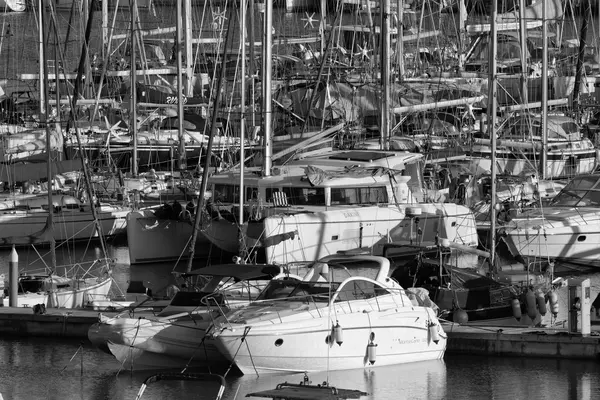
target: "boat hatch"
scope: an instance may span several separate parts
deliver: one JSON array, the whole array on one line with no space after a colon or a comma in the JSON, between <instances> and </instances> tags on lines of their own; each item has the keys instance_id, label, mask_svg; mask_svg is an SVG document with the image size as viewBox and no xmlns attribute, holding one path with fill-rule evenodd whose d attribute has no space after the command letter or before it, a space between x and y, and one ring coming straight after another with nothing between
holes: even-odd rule
<instances>
[{"instance_id":1,"label":"boat hatch","mask_svg":"<svg viewBox=\"0 0 600 400\"><path fill-rule=\"evenodd\" d=\"M349 151L330 156L329 159L334 160L361 161L359 162L371 162L389 157L394 155L392 153L372 151Z\"/></svg>"}]
</instances>

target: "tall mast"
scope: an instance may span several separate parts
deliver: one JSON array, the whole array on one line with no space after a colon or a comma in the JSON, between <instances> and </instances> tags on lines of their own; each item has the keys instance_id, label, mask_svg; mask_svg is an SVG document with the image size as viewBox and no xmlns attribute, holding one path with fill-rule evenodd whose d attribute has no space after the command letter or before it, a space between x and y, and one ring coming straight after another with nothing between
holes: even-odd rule
<instances>
[{"instance_id":1,"label":"tall mast","mask_svg":"<svg viewBox=\"0 0 600 400\"><path fill-rule=\"evenodd\" d=\"M41 70L41 83L43 80L43 86L40 85L43 90L43 96L46 100L43 102L44 106L43 118L45 126L46 140L47 164L47 192L48 210L47 225L51 232L49 240L50 244L51 267L53 272L57 265L56 258L56 245L53 230L54 224L53 215L54 211L52 193L52 184L53 180L52 165L52 157L51 134L50 127L48 123L49 107L49 103L47 100L49 98L48 81L48 73L44 35L45 24L44 17L44 7L43 0L38 0L39 18L40 48L41 57L39 62ZM56 78L58 83L58 75Z\"/></svg>"},{"instance_id":2,"label":"tall mast","mask_svg":"<svg viewBox=\"0 0 600 400\"><path fill-rule=\"evenodd\" d=\"M241 76L240 80L241 92L241 101L240 140L240 174L239 189L240 203L238 220L241 227L244 222L244 202L245 198L244 179L245 139L245 128L246 120L245 116L246 106L246 45L246 0L241 0L240 5L240 24L241 68Z\"/></svg>"},{"instance_id":3,"label":"tall mast","mask_svg":"<svg viewBox=\"0 0 600 400\"><path fill-rule=\"evenodd\" d=\"M380 6L381 20L381 36L380 40L381 52L381 81L383 97L381 111L381 131L380 133L381 147L384 151L389 149L390 121L390 59L389 55L390 37L390 22L389 17L391 12L390 3L391 0L381 0ZM400 36L397 40L403 40Z\"/></svg>"},{"instance_id":4,"label":"tall mast","mask_svg":"<svg viewBox=\"0 0 600 400\"><path fill-rule=\"evenodd\" d=\"M520 39L520 43L521 73L521 96L522 104L528 104L527 69L528 71L527 62L527 32L525 16L525 0L519 0ZM545 4L546 0L542 0Z\"/></svg>"},{"instance_id":5,"label":"tall mast","mask_svg":"<svg viewBox=\"0 0 600 400\"><path fill-rule=\"evenodd\" d=\"M193 96L193 87L192 83L193 71L193 61L194 63L192 44L192 13L191 0L184 0L184 7L183 12L184 16L183 20L184 20L185 46L185 77L186 81L185 88L185 95L189 97Z\"/></svg>"},{"instance_id":6,"label":"tall mast","mask_svg":"<svg viewBox=\"0 0 600 400\"><path fill-rule=\"evenodd\" d=\"M403 0L397 0L397 16L398 20L396 29L397 31L396 38L397 36L396 51L396 59L398 71L398 77L400 82L403 82L405 73L404 68L404 63L403 56L404 52L403 45L403 40L402 40L404 32L403 29Z\"/></svg>"},{"instance_id":7,"label":"tall mast","mask_svg":"<svg viewBox=\"0 0 600 400\"><path fill-rule=\"evenodd\" d=\"M131 92L130 103L130 129L133 140L132 175L137 178L138 175L137 146L137 88L136 79L137 75L136 66L136 40L135 36L136 32L136 24L137 0L130 0L131 18L131 41L130 48L131 46L130 63L130 88Z\"/></svg>"},{"instance_id":8,"label":"tall mast","mask_svg":"<svg viewBox=\"0 0 600 400\"><path fill-rule=\"evenodd\" d=\"M40 113L45 119L46 115L46 104L47 100L45 86L47 83L47 81L43 79L45 69L43 64L46 60L44 42L43 24L42 17L44 11L43 6L43 0L38 0L38 8L39 12L38 25L39 58L39 74L40 78L39 83L39 99Z\"/></svg>"},{"instance_id":9,"label":"tall mast","mask_svg":"<svg viewBox=\"0 0 600 400\"><path fill-rule=\"evenodd\" d=\"M546 166L547 162L548 142L548 121L547 117L548 105L548 59L547 14L547 5L546 1L543 1L542 6L542 79L542 97L541 101L542 109L542 150L540 160L541 158L541 179L547 179L547 171Z\"/></svg>"},{"instance_id":10,"label":"tall mast","mask_svg":"<svg viewBox=\"0 0 600 400\"><path fill-rule=\"evenodd\" d=\"M177 52L176 56L177 60L177 80L178 130L178 139L179 143L178 148L178 166L180 171L187 170L186 153L184 135L184 120L183 81L182 42L182 21L183 17L182 4L182 0L177 0L176 3L177 12L176 25L176 37L177 41L176 46ZM187 29L187 24L185 24Z\"/></svg>"},{"instance_id":11,"label":"tall mast","mask_svg":"<svg viewBox=\"0 0 600 400\"><path fill-rule=\"evenodd\" d=\"M109 13L108 6L108 1L102 1L102 40L102 59L105 60L108 53L108 43L109 43L108 39L109 35L108 20ZM116 13L116 7L115 10Z\"/></svg>"},{"instance_id":12,"label":"tall mast","mask_svg":"<svg viewBox=\"0 0 600 400\"><path fill-rule=\"evenodd\" d=\"M491 189L489 246L490 252L490 270L495 270L496 216L496 157L496 147L497 143L496 136L497 110L497 6L498 8L497 0L492 0L490 33L491 37L489 52L489 70L488 117L489 122L488 131L490 136L491 152Z\"/></svg>"},{"instance_id":13,"label":"tall mast","mask_svg":"<svg viewBox=\"0 0 600 400\"><path fill-rule=\"evenodd\" d=\"M459 8L459 29L458 33L459 37L458 44L458 67L460 72L464 71L465 58L466 54L464 53L465 43L466 37L465 24L467 17L467 12L465 4L465 0L459 0L458 4Z\"/></svg>"},{"instance_id":14,"label":"tall mast","mask_svg":"<svg viewBox=\"0 0 600 400\"><path fill-rule=\"evenodd\" d=\"M273 5L273 1L267 0L265 5L263 37L263 55L262 84L263 106L264 159L263 162L263 176L271 176L272 158L272 107L271 84L272 56L272 33L273 25L272 21Z\"/></svg>"}]
</instances>

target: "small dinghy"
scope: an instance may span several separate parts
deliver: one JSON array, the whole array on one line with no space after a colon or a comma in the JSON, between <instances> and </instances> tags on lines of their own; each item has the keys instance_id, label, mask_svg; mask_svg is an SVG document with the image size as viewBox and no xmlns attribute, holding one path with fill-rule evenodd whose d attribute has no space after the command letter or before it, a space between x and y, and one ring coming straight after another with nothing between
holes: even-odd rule
<instances>
[{"instance_id":1,"label":"small dinghy","mask_svg":"<svg viewBox=\"0 0 600 400\"><path fill-rule=\"evenodd\" d=\"M358 399L369 394L358 390L346 389L342 389L331 386L326 382L319 385L312 385L306 374L303 381L299 384L285 383L278 384L275 389L252 393L247 394L246 397L258 397L275 399L280 400L331 400Z\"/></svg>"}]
</instances>

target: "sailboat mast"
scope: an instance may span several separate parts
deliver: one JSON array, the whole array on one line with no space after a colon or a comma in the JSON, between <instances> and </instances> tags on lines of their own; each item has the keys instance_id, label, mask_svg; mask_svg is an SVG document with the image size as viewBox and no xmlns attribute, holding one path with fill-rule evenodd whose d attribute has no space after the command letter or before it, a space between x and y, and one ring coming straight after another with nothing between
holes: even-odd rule
<instances>
[{"instance_id":1,"label":"sailboat mast","mask_svg":"<svg viewBox=\"0 0 600 400\"><path fill-rule=\"evenodd\" d=\"M396 35L397 39L396 48L396 60L398 71L398 77L400 82L403 82L405 73L404 68L404 64L403 53L404 55L403 42L404 29L403 20L403 6L404 8L403 0L397 0L397 20L398 20L396 28L397 32Z\"/></svg>"},{"instance_id":2,"label":"sailboat mast","mask_svg":"<svg viewBox=\"0 0 600 400\"><path fill-rule=\"evenodd\" d=\"M176 55L177 63L177 80L178 130L178 166L180 171L187 169L186 154L184 135L184 116L183 83L182 41L182 21L183 17L182 2L183 0L176 0L176 11L177 15L176 22L176 47L177 51Z\"/></svg>"},{"instance_id":3,"label":"sailboat mast","mask_svg":"<svg viewBox=\"0 0 600 400\"><path fill-rule=\"evenodd\" d=\"M185 94L188 98L193 96L193 86L192 82L193 74L193 65L194 63L192 43L192 11L191 0L184 0L184 7L183 11L184 17L183 19L184 23L184 28L183 30L185 34L184 38L185 46L185 77L186 81L185 88Z\"/></svg>"},{"instance_id":4,"label":"sailboat mast","mask_svg":"<svg viewBox=\"0 0 600 400\"><path fill-rule=\"evenodd\" d=\"M381 82L383 95L381 111L381 131L380 133L381 147L384 151L389 149L390 121L390 58L389 54L390 38L390 21L389 17L391 12L390 4L390 0L381 0L380 6L381 20L381 36L380 40L381 50ZM402 38L397 39L402 41Z\"/></svg>"},{"instance_id":5,"label":"sailboat mast","mask_svg":"<svg viewBox=\"0 0 600 400\"><path fill-rule=\"evenodd\" d=\"M262 85L263 107L264 160L263 161L263 176L271 176L272 160L272 107L271 84L272 56L272 35L273 23L272 19L273 9L273 1L267 0L265 5L263 37L263 54Z\"/></svg>"},{"instance_id":6,"label":"sailboat mast","mask_svg":"<svg viewBox=\"0 0 600 400\"><path fill-rule=\"evenodd\" d=\"M57 264L56 257L56 245L53 230L54 221L53 218L54 209L53 205L52 188L53 177L52 168L52 157L51 134L50 127L48 123L49 107L49 103L47 100L49 98L48 81L48 71L46 57L46 51L44 37L45 22L44 13L45 15L43 0L38 0L39 14L40 50L41 57L39 62L41 67L42 72L40 81L44 84L39 86L43 87L44 106L44 118L46 138L47 168L47 191L48 209L47 226L52 232L49 239L50 243L50 248L51 266L54 271Z\"/></svg>"},{"instance_id":7,"label":"sailboat mast","mask_svg":"<svg viewBox=\"0 0 600 400\"><path fill-rule=\"evenodd\" d=\"M496 234L496 175L497 171L496 160L496 154L497 140L496 135L497 113L497 16L498 0L492 0L490 33L491 37L489 52L489 75L488 112L488 131L490 136L491 158L491 190L490 213L489 251L490 255L490 270L495 270L496 252L495 253Z\"/></svg>"},{"instance_id":8,"label":"sailboat mast","mask_svg":"<svg viewBox=\"0 0 600 400\"><path fill-rule=\"evenodd\" d=\"M136 79L137 75L136 66L136 42L135 38L136 30L135 31L137 16L136 18L137 6L137 0L130 0L131 27L130 62L130 88L131 92L130 99L130 130L133 140L132 173L133 177L138 177L137 144L137 88Z\"/></svg>"},{"instance_id":9,"label":"sailboat mast","mask_svg":"<svg viewBox=\"0 0 600 400\"><path fill-rule=\"evenodd\" d=\"M519 10L520 32L519 39L520 37L520 47L521 69L521 104L528 104L528 93L527 74L528 70L527 63L527 32L525 16L525 0L519 0Z\"/></svg>"},{"instance_id":10,"label":"sailboat mast","mask_svg":"<svg viewBox=\"0 0 600 400\"><path fill-rule=\"evenodd\" d=\"M47 83L47 81L43 79L45 69L42 63L46 58L44 53L45 49L43 44L44 42L43 23L42 19L43 11L43 0L38 0L38 5L39 13L38 24L39 58L40 62L39 63L39 98L40 114L42 115L46 114L46 104L45 104L47 100L45 86Z\"/></svg>"},{"instance_id":11,"label":"sailboat mast","mask_svg":"<svg viewBox=\"0 0 600 400\"><path fill-rule=\"evenodd\" d=\"M547 6L546 1L543 1L542 6L542 83L542 97L541 101L542 109L541 119L542 123L542 150L540 160L541 158L541 179L547 179L547 170L546 170L548 147L548 120L547 116L548 108L548 50L547 23L548 25L547 16Z\"/></svg>"},{"instance_id":12,"label":"sailboat mast","mask_svg":"<svg viewBox=\"0 0 600 400\"><path fill-rule=\"evenodd\" d=\"M102 51L101 55L103 60L106 60L107 54L109 54L108 46L109 40L108 15L109 17L108 2L106 1L102 1L102 46ZM116 8L115 11L116 13Z\"/></svg>"},{"instance_id":13,"label":"sailboat mast","mask_svg":"<svg viewBox=\"0 0 600 400\"><path fill-rule=\"evenodd\" d=\"M238 220L241 227L244 222L244 202L245 198L244 177L245 141L245 126L246 120L245 113L246 109L245 105L246 101L246 9L247 11L246 0L241 0L240 5L240 33L241 75L240 79L241 93L241 99L240 135L240 174L239 189L240 203Z\"/></svg>"}]
</instances>

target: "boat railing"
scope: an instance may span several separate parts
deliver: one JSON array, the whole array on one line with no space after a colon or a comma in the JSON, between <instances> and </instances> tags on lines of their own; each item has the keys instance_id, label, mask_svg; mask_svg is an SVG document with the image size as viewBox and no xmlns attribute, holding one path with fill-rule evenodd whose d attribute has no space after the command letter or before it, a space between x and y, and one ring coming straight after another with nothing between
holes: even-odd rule
<instances>
[{"instance_id":1,"label":"boat railing","mask_svg":"<svg viewBox=\"0 0 600 400\"><path fill-rule=\"evenodd\" d=\"M208 315L209 315L212 321L213 325L215 324L215 319L212 312L210 312L212 310L211 303L218 309L218 316L222 316L226 320L228 325L231 327L231 324L228 319L226 311L221 307L222 303L218 300L215 293L215 295L208 295L204 297L199 301L207 307L208 311ZM226 302L226 298L224 301ZM229 309L231 308L227 307Z\"/></svg>"},{"instance_id":2,"label":"boat railing","mask_svg":"<svg viewBox=\"0 0 600 400\"><path fill-rule=\"evenodd\" d=\"M97 269L99 265L103 268L106 267L107 271L113 260L108 258L103 258L90 261L84 261L67 266L57 266L57 268L64 268L65 276L80 276L81 280L87 277L98 277L97 275L93 275L90 271Z\"/></svg>"}]
</instances>

